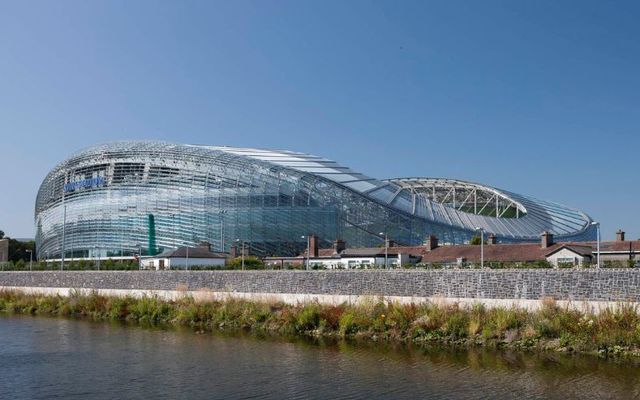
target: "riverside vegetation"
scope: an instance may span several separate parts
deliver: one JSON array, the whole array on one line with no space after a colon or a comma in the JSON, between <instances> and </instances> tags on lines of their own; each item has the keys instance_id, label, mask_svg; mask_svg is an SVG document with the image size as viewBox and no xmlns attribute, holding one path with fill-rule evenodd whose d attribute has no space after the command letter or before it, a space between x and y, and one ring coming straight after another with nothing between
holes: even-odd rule
<instances>
[{"instance_id":1,"label":"riverside vegetation","mask_svg":"<svg viewBox=\"0 0 640 400\"><path fill-rule=\"evenodd\" d=\"M457 305L415 304L388 303L379 298L370 298L358 304L326 305L315 303L292 305L281 303L254 302L229 298L223 301L198 301L190 297L169 301L154 297L106 297L94 293L85 295L75 292L68 297L25 294L13 291L1 291L0 296L0 312L7 314L27 314L84 318L97 321L121 321L145 325L182 326L190 327L199 332L217 330L241 330L255 333L410 343L421 345L438 344L499 348L503 347L528 351L549 351L596 354L603 357L625 357L637 359L640 355L640 315L636 306L620 304L615 310L609 309L593 314L560 307L552 300L545 300L540 310L532 312L517 308L487 308L479 304L469 307Z\"/></svg>"}]
</instances>

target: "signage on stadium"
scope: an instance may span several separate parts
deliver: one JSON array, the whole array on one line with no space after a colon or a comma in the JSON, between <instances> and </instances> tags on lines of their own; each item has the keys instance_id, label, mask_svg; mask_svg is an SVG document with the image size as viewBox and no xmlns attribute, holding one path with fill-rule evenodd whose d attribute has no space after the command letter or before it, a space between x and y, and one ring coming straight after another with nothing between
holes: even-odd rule
<instances>
[{"instance_id":1,"label":"signage on stadium","mask_svg":"<svg viewBox=\"0 0 640 400\"><path fill-rule=\"evenodd\" d=\"M64 186L64 192L71 192L75 191L79 189L99 187L105 185L106 181L104 177L98 177L94 178L85 179L67 183Z\"/></svg>"}]
</instances>

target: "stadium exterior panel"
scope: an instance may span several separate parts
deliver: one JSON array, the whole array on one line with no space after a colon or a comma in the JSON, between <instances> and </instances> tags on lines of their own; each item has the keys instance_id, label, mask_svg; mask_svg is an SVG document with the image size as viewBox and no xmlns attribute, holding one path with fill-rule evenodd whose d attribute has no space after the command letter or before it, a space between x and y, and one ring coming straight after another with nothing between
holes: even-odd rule
<instances>
[{"instance_id":1,"label":"stadium exterior panel","mask_svg":"<svg viewBox=\"0 0 640 400\"><path fill-rule=\"evenodd\" d=\"M108 143L83 149L58 165L46 176L39 190L35 209L36 239L39 257L49 259L60 258L63 251L66 258L114 257L147 254L181 246L192 246L204 241L209 242L214 250L227 251L236 243L245 242L251 253L259 255L296 255L305 249L307 235L316 234L326 246L336 239L344 239L350 247L382 245L384 235L402 245L421 245L430 234L436 235L442 243L465 243L478 233L477 228L495 235L500 242L536 241L544 230L553 233L558 240L595 240L595 228L586 214L574 209L483 185L451 179L424 178L374 179L321 157L285 151L133 141Z\"/></svg>"}]
</instances>

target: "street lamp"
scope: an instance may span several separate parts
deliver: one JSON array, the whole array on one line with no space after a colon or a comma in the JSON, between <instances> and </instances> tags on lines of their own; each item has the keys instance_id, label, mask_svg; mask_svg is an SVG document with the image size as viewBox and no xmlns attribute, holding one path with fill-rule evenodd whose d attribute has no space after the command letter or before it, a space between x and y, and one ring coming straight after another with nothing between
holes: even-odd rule
<instances>
[{"instance_id":1,"label":"street lamp","mask_svg":"<svg viewBox=\"0 0 640 400\"><path fill-rule=\"evenodd\" d=\"M33 254L33 251L29 249L27 249L26 252L28 252L30 255L30 271L32 271Z\"/></svg>"},{"instance_id":2,"label":"street lamp","mask_svg":"<svg viewBox=\"0 0 640 400\"><path fill-rule=\"evenodd\" d=\"M389 268L388 267L388 240L386 232L380 232L379 234L380 236L384 236L385 248L385 269Z\"/></svg>"},{"instance_id":3,"label":"street lamp","mask_svg":"<svg viewBox=\"0 0 640 400\"><path fill-rule=\"evenodd\" d=\"M228 210L224 209L219 211L220 217L220 237L221 247L221 251L223 254L225 250L224 243L224 215L228 212L226 211Z\"/></svg>"},{"instance_id":4,"label":"street lamp","mask_svg":"<svg viewBox=\"0 0 640 400\"><path fill-rule=\"evenodd\" d=\"M65 203L64 205L64 193L63 195L63 215L62 236L61 257L60 271L64 270L65 256L65 242L66 236L65 238L66 218L66 213L67 207Z\"/></svg>"},{"instance_id":5,"label":"street lamp","mask_svg":"<svg viewBox=\"0 0 640 400\"><path fill-rule=\"evenodd\" d=\"M100 270L100 262L99 247L97 245L93 247L95 252L97 263L97 269Z\"/></svg>"},{"instance_id":6,"label":"street lamp","mask_svg":"<svg viewBox=\"0 0 640 400\"><path fill-rule=\"evenodd\" d=\"M481 268L484 268L484 238L483 240L484 234L484 228L480 227L476 227L475 229L476 231L480 231L480 235L481 259Z\"/></svg>"},{"instance_id":7,"label":"street lamp","mask_svg":"<svg viewBox=\"0 0 640 400\"><path fill-rule=\"evenodd\" d=\"M303 235L300 237L303 239L307 238L306 262L305 270L309 270L309 265L310 247L310 235L307 236Z\"/></svg>"},{"instance_id":8,"label":"street lamp","mask_svg":"<svg viewBox=\"0 0 640 400\"><path fill-rule=\"evenodd\" d=\"M236 241L237 243L241 243L241 269L244 270L245 266L245 260L244 253L245 241L238 238Z\"/></svg>"},{"instance_id":9,"label":"street lamp","mask_svg":"<svg viewBox=\"0 0 640 400\"><path fill-rule=\"evenodd\" d=\"M601 236L600 227L600 223L595 221L594 221L590 224L596 226L597 232L597 268L601 268L600 246Z\"/></svg>"},{"instance_id":10,"label":"street lamp","mask_svg":"<svg viewBox=\"0 0 640 400\"><path fill-rule=\"evenodd\" d=\"M143 266L142 263L142 244L138 243L135 246L137 247L139 251L138 251L139 269L141 270Z\"/></svg>"},{"instance_id":11,"label":"street lamp","mask_svg":"<svg viewBox=\"0 0 640 400\"><path fill-rule=\"evenodd\" d=\"M120 262L121 266L123 264L124 254L124 237L125 229L121 229L120 234ZM124 213L128 212L128 208L124 207L125 208L118 208L119 213ZM128 218L127 214L124 215Z\"/></svg>"}]
</instances>

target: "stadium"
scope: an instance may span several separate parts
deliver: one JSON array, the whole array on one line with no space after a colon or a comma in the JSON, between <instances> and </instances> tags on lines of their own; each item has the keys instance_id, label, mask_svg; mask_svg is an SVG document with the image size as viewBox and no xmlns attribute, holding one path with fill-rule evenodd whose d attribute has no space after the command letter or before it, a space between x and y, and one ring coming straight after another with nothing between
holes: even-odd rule
<instances>
[{"instance_id":1,"label":"stadium","mask_svg":"<svg viewBox=\"0 0 640 400\"><path fill-rule=\"evenodd\" d=\"M564 241L595 240L596 232L590 217L579 210L480 184L451 179L417 177L380 180L366 176L325 158L295 152L244 148L177 144L153 141L132 141L102 144L81 150L56 166L46 177L40 187L35 204L36 243L39 259L74 258L113 258L152 254L168 249L208 242L214 251L227 252L235 244L243 241L253 255L297 255L306 248L308 234L315 234L326 247L335 239L343 239L350 247L379 246L387 237L402 245L421 245L428 235L435 235L445 244L467 243L481 229L486 234L494 234L501 243L537 241L542 232L547 231Z\"/></svg>"}]
</instances>

